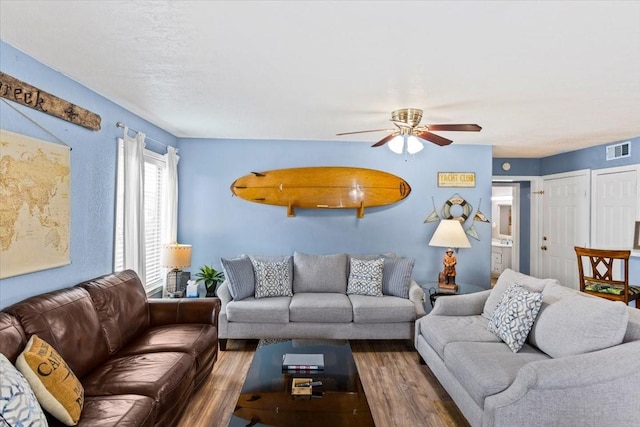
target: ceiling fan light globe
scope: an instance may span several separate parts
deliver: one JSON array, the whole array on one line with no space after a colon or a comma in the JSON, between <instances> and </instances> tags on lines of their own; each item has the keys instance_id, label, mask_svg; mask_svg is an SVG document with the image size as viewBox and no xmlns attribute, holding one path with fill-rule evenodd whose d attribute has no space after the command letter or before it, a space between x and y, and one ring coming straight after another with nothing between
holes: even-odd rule
<instances>
[{"instance_id":1,"label":"ceiling fan light globe","mask_svg":"<svg viewBox=\"0 0 640 427\"><path fill-rule=\"evenodd\" d=\"M407 152L410 154L415 154L421 151L424 147L423 143L415 136L411 135L407 137Z\"/></svg>"},{"instance_id":2,"label":"ceiling fan light globe","mask_svg":"<svg viewBox=\"0 0 640 427\"><path fill-rule=\"evenodd\" d=\"M395 137L387 144L391 151L398 154L402 154L404 149L404 137L401 135L399 135Z\"/></svg>"}]
</instances>

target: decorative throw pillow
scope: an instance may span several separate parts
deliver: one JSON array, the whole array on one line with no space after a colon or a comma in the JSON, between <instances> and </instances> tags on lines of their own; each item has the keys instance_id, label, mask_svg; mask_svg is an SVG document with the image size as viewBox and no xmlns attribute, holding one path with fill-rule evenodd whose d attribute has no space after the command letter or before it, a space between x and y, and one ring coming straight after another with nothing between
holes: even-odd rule
<instances>
[{"instance_id":1,"label":"decorative throw pillow","mask_svg":"<svg viewBox=\"0 0 640 427\"><path fill-rule=\"evenodd\" d=\"M28 383L24 377L2 353L0 353L0 425L4 421L10 426L47 426L47 420L37 399Z\"/></svg>"},{"instance_id":2,"label":"decorative throw pillow","mask_svg":"<svg viewBox=\"0 0 640 427\"><path fill-rule=\"evenodd\" d=\"M491 291L485 303L482 315L485 319L490 319L499 303L503 294L512 284L517 283L526 289L533 292L541 292L549 285L558 283L557 279L541 279L508 269L505 269L499 277L495 286Z\"/></svg>"},{"instance_id":3,"label":"decorative throw pillow","mask_svg":"<svg viewBox=\"0 0 640 427\"><path fill-rule=\"evenodd\" d=\"M415 262L414 258L385 258L383 266L383 276L382 293L385 295L395 296L408 299L413 267Z\"/></svg>"},{"instance_id":4,"label":"decorative throw pillow","mask_svg":"<svg viewBox=\"0 0 640 427\"><path fill-rule=\"evenodd\" d=\"M488 324L488 330L503 340L514 353L518 352L524 344L537 316L541 306L543 297L541 293L528 291L518 284L514 284L504 293L498 306L495 310Z\"/></svg>"},{"instance_id":5,"label":"decorative throw pillow","mask_svg":"<svg viewBox=\"0 0 640 427\"><path fill-rule=\"evenodd\" d=\"M365 295L372 296L383 296L382 289L383 267L384 259L368 260L362 260L351 258L350 263L350 274L348 279L347 294Z\"/></svg>"},{"instance_id":6,"label":"decorative throw pillow","mask_svg":"<svg viewBox=\"0 0 640 427\"><path fill-rule=\"evenodd\" d=\"M290 259L284 259L277 261L265 261L255 258L251 258L255 274L255 298L273 297L280 296L293 296L292 290L291 263Z\"/></svg>"},{"instance_id":7,"label":"decorative throw pillow","mask_svg":"<svg viewBox=\"0 0 640 427\"><path fill-rule=\"evenodd\" d=\"M230 259L221 258L221 263L223 267L228 284L228 288L231 295L234 300L241 300L254 295L255 289L255 279L253 265L249 257L241 257L240 258Z\"/></svg>"},{"instance_id":8,"label":"decorative throw pillow","mask_svg":"<svg viewBox=\"0 0 640 427\"><path fill-rule=\"evenodd\" d=\"M84 404L84 388L70 368L54 348L34 334L29 340L24 350L17 358L16 366L28 382L42 407L63 423L71 426L77 424Z\"/></svg>"}]
</instances>

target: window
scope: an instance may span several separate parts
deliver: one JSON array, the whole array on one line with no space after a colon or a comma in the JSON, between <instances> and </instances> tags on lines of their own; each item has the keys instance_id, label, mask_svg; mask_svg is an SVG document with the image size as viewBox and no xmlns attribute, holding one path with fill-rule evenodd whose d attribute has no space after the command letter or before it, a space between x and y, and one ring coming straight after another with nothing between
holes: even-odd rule
<instances>
[{"instance_id":1,"label":"window","mask_svg":"<svg viewBox=\"0 0 640 427\"><path fill-rule=\"evenodd\" d=\"M146 274L145 288L148 294L156 293L162 286L163 282L163 271L160 264L161 236L163 221L165 185L164 173L166 168L166 162L163 156L148 150L144 150L144 198L145 220L145 244L146 258L145 262ZM120 271L124 269L124 227L123 223L124 199L124 169L122 163L123 153L122 153L124 141L118 138L118 153L116 199L116 217L114 255L114 271Z\"/></svg>"}]
</instances>

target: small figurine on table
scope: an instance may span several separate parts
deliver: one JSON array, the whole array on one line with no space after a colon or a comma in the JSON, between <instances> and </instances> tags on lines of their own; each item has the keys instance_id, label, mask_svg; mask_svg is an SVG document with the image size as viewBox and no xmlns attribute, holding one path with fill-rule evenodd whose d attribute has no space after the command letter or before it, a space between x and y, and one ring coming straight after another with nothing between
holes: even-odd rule
<instances>
[{"instance_id":1,"label":"small figurine on table","mask_svg":"<svg viewBox=\"0 0 640 427\"><path fill-rule=\"evenodd\" d=\"M456 266L457 261L452 249L448 248L445 255L443 259L444 271L443 269L444 281L445 284L455 285L456 270L455 266Z\"/></svg>"}]
</instances>

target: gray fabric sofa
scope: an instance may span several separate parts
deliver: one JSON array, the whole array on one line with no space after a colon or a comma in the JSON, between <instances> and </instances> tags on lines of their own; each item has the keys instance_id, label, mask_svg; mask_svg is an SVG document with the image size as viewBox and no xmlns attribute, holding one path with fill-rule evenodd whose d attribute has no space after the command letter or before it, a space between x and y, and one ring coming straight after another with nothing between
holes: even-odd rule
<instances>
[{"instance_id":1,"label":"gray fabric sofa","mask_svg":"<svg viewBox=\"0 0 640 427\"><path fill-rule=\"evenodd\" d=\"M492 290L471 294L439 298L430 314L416 321L415 346L419 354L451 396L472 426L618 426L638 426L640 405L640 310L620 303L590 296L563 286L553 279L538 279L506 269ZM505 290L513 283L543 294L542 306L523 347L516 353L487 329L488 323Z\"/></svg>"},{"instance_id":2,"label":"gray fabric sofa","mask_svg":"<svg viewBox=\"0 0 640 427\"><path fill-rule=\"evenodd\" d=\"M347 294L347 287L350 271L350 259L398 258L392 254L368 255L349 255L345 254L311 255L296 252L291 256L292 296L279 296L259 298L253 295L235 301L230 290L229 274L216 293L222 302L219 317L219 335L220 349L224 351L227 339L293 338L334 339L413 339L415 320L425 315L424 306L424 291L409 275L406 279L407 298L388 295L374 296Z\"/></svg>"}]
</instances>

